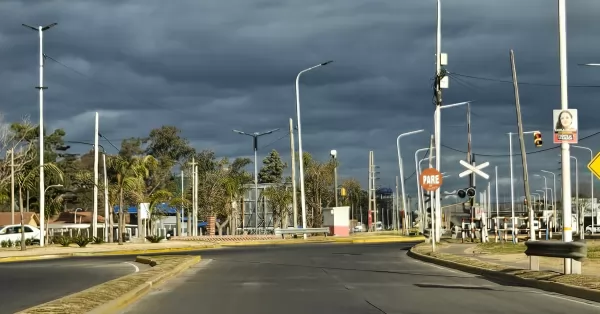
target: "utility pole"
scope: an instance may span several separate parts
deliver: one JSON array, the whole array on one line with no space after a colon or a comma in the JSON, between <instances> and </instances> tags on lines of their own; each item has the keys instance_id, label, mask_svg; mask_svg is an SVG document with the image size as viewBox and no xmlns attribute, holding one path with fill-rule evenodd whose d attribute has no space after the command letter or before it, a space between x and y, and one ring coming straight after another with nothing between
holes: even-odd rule
<instances>
[{"instance_id":1,"label":"utility pole","mask_svg":"<svg viewBox=\"0 0 600 314\"><path fill-rule=\"evenodd\" d=\"M293 194L292 192L293 202L293 224L294 228L298 228L298 216L297 199L296 176L295 154L294 135L293 119L291 117L289 120L290 146L291 152L291 172L292 188Z\"/></svg>"},{"instance_id":2,"label":"utility pole","mask_svg":"<svg viewBox=\"0 0 600 314\"><path fill-rule=\"evenodd\" d=\"M435 215L436 209L434 205L434 199L436 191L431 191L430 194L431 221L431 228L430 237L432 245L432 252L435 252L436 248L436 238L435 219ZM432 135L430 139L430 150L428 159L430 169L432 166L432 159L438 156L435 156L434 145L434 136ZM438 188L438 192L440 191Z\"/></svg>"},{"instance_id":3,"label":"utility pole","mask_svg":"<svg viewBox=\"0 0 600 314\"><path fill-rule=\"evenodd\" d=\"M185 195L184 190L185 192L184 181L184 172L185 171L181 170L181 199L182 201L180 215L179 219L177 219L177 236L182 236L184 212L184 208L183 201L185 199Z\"/></svg>"},{"instance_id":4,"label":"utility pole","mask_svg":"<svg viewBox=\"0 0 600 314\"><path fill-rule=\"evenodd\" d=\"M530 241L535 241L534 216L533 208L531 205L531 196L528 181L528 175L526 155L521 114L519 93L514 53L512 49L510 51L510 58L514 91L517 120L520 145L523 170L523 176L525 192L525 198L527 202L527 208L529 215ZM539 270L539 257L535 256L529 256L530 264L530 270Z\"/></svg>"},{"instance_id":5,"label":"utility pole","mask_svg":"<svg viewBox=\"0 0 600 314\"><path fill-rule=\"evenodd\" d=\"M14 162L14 147L10 150L11 154L11 224L14 224L15 206L15 192L14 194L15 188L15 183Z\"/></svg>"},{"instance_id":6,"label":"utility pole","mask_svg":"<svg viewBox=\"0 0 600 314\"><path fill-rule=\"evenodd\" d=\"M98 196L99 164L98 148L99 134L99 115L97 111L95 114L95 120L94 159L94 179L93 198L93 202L92 225L91 223L92 231L92 237L97 237L98 228L97 224L98 216Z\"/></svg>"},{"instance_id":7,"label":"utility pole","mask_svg":"<svg viewBox=\"0 0 600 314\"><path fill-rule=\"evenodd\" d=\"M394 212L396 215L396 226L399 232L400 230L400 198L398 194L398 176L396 176L396 209Z\"/></svg>"},{"instance_id":8,"label":"utility pole","mask_svg":"<svg viewBox=\"0 0 600 314\"><path fill-rule=\"evenodd\" d=\"M197 214L197 186L198 182L197 177L197 164L194 156L190 164L192 167L192 209L191 218L188 213L188 222L192 221L191 222L191 229L188 229L188 236L197 236L197 224L196 220ZM187 224L190 226L190 223Z\"/></svg>"},{"instance_id":9,"label":"utility pole","mask_svg":"<svg viewBox=\"0 0 600 314\"><path fill-rule=\"evenodd\" d=\"M372 211L372 169L372 151L369 151L368 173L368 209L367 230L371 231L372 217L371 219Z\"/></svg>"}]
</instances>

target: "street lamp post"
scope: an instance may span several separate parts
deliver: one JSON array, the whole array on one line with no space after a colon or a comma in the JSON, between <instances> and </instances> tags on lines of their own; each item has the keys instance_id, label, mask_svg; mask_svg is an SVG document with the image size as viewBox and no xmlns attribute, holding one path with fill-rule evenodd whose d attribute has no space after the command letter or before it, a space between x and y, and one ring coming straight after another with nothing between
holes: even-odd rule
<instances>
[{"instance_id":1,"label":"street lamp post","mask_svg":"<svg viewBox=\"0 0 600 314\"><path fill-rule=\"evenodd\" d=\"M546 195L548 187L547 186L547 178L545 176L537 174L534 174L534 176L543 178L544 180L544 210L548 209L547 208L547 195Z\"/></svg>"},{"instance_id":2,"label":"street lamp post","mask_svg":"<svg viewBox=\"0 0 600 314\"><path fill-rule=\"evenodd\" d=\"M420 219L420 223L421 234L423 234L424 228L423 224L424 222L423 218L424 216L424 210L422 200L423 197L422 192L423 192L419 182L420 174L418 155L420 152L429 150L431 148L427 147L416 150L415 155L415 166L418 196L417 198L419 215Z\"/></svg>"},{"instance_id":3,"label":"street lamp post","mask_svg":"<svg viewBox=\"0 0 600 314\"><path fill-rule=\"evenodd\" d=\"M403 171L403 163L401 153L400 139L407 136L420 133L424 131L423 129L407 132L398 135L397 140L397 146L398 160L400 176L400 180L402 197L402 209L404 212L403 222L404 220L403 226L408 234L408 228L406 223L407 221L407 215L405 193L405 189L404 180L405 182Z\"/></svg>"},{"instance_id":4,"label":"street lamp post","mask_svg":"<svg viewBox=\"0 0 600 314\"><path fill-rule=\"evenodd\" d=\"M591 194L591 213L592 217L591 222L591 231L593 235L595 232L594 223L595 213L595 209L594 188L594 174L590 172ZM590 148L582 146L575 145L571 145L574 147L588 150L590 153L590 163L593 158L593 152Z\"/></svg>"},{"instance_id":5,"label":"street lamp post","mask_svg":"<svg viewBox=\"0 0 600 314\"><path fill-rule=\"evenodd\" d=\"M334 161L334 188L335 202L335 206L338 207L338 191L337 164L337 151L335 150L331 150L330 154Z\"/></svg>"},{"instance_id":6,"label":"street lamp post","mask_svg":"<svg viewBox=\"0 0 600 314\"><path fill-rule=\"evenodd\" d=\"M301 198L302 222L303 228L307 228L306 205L305 193L304 176L303 156L302 141L301 123L300 114L300 103L299 84L299 80L302 74L309 71L319 67L324 66L333 62L334 61L327 61L322 63L321 63L303 70L298 73L296 79L295 86L296 84L296 110L297 118L298 140L299 164L299 172L300 182ZM307 239L307 235L308 234L304 233L304 239Z\"/></svg>"},{"instance_id":7,"label":"street lamp post","mask_svg":"<svg viewBox=\"0 0 600 314\"><path fill-rule=\"evenodd\" d=\"M556 207L556 203L557 199L556 194L557 190L556 189L556 174L552 172L545 170L541 170L541 172L542 172L554 175L553 176L553 187L552 191L553 195L553 228L556 228L557 224L557 219L556 215L557 215Z\"/></svg>"},{"instance_id":8,"label":"street lamp post","mask_svg":"<svg viewBox=\"0 0 600 314\"><path fill-rule=\"evenodd\" d=\"M434 129L435 129L434 136L436 163L436 170L441 172L441 110L443 109L455 107L470 104L471 101L463 102L445 105L440 105L436 106L434 117L435 125ZM436 222L436 236L435 241L439 241L441 233L441 199L440 195L439 190L435 194L435 210ZM438 54L437 56L439 60L441 53L438 48ZM439 62L438 63L438 76L439 74ZM438 11L439 9L439 0L438 1ZM439 41L438 46L439 48Z\"/></svg>"},{"instance_id":9,"label":"street lamp post","mask_svg":"<svg viewBox=\"0 0 600 314\"><path fill-rule=\"evenodd\" d=\"M33 27L26 24L22 24L23 26L38 32L39 38L39 86L35 87L39 90L39 170L39 191L40 195L39 199L40 215L40 246L43 247L45 243L45 211L44 166L44 138L43 115L43 90L48 88L44 86L44 64L43 41L43 32L57 25L57 23L53 23L46 26Z\"/></svg>"},{"instance_id":10,"label":"street lamp post","mask_svg":"<svg viewBox=\"0 0 600 314\"><path fill-rule=\"evenodd\" d=\"M259 199L258 192L258 162L257 157L258 145L258 138L261 136L270 134L275 132L279 130L279 128L260 133L259 132L249 133L244 132L237 130L233 130L233 132L243 135L249 136L253 138L254 160L254 173L255 195L255 234L258 234L258 197ZM265 208L264 223L264 231L266 235L267 219L266 210Z\"/></svg>"},{"instance_id":11,"label":"street lamp post","mask_svg":"<svg viewBox=\"0 0 600 314\"><path fill-rule=\"evenodd\" d=\"M435 156L428 156L428 157L421 159L418 164L418 171L419 177L422 170L421 163L426 160L429 161L432 159L435 159ZM426 210L425 205L425 201L422 197L422 203L423 203L422 207L424 211ZM432 202L431 197L430 198L430 202ZM431 166L431 161L430 164ZM431 196L431 193L430 194Z\"/></svg>"},{"instance_id":12,"label":"street lamp post","mask_svg":"<svg viewBox=\"0 0 600 314\"><path fill-rule=\"evenodd\" d=\"M509 159L510 175L511 209L511 221L513 228L513 233L515 232L514 225L515 227L515 223L514 194L514 188L513 165L513 154L512 135L517 134L519 133L514 133L510 132L508 133L507 133L509 137ZM523 132L523 134L531 134L540 131L525 131L527 132Z\"/></svg>"}]
</instances>

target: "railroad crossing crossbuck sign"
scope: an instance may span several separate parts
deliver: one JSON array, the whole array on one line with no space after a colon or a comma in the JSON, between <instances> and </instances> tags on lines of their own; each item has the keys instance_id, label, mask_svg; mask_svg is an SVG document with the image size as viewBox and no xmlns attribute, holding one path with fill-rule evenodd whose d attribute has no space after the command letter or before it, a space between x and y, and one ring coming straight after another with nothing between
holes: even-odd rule
<instances>
[{"instance_id":1,"label":"railroad crossing crossbuck sign","mask_svg":"<svg viewBox=\"0 0 600 314\"><path fill-rule=\"evenodd\" d=\"M485 179L489 179L489 175L485 173L481 170L489 165L489 161L482 164L474 166L470 164L463 160L460 160L460 164L461 164L467 168L468 169L459 174L459 177L463 177L473 173L477 174Z\"/></svg>"},{"instance_id":2,"label":"railroad crossing crossbuck sign","mask_svg":"<svg viewBox=\"0 0 600 314\"><path fill-rule=\"evenodd\" d=\"M439 171L434 168L430 168L423 170L420 176L420 184L424 190L430 192L435 191L439 189L443 182L443 175Z\"/></svg>"}]
</instances>

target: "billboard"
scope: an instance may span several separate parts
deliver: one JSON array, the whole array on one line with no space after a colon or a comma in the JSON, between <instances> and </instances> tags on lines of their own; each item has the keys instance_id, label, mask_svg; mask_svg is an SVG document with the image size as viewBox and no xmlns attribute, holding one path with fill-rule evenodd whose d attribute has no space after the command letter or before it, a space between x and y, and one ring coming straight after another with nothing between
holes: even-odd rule
<instances>
[{"instance_id":1,"label":"billboard","mask_svg":"<svg viewBox=\"0 0 600 314\"><path fill-rule=\"evenodd\" d=\"M564 110L553 110L553 128L554 132L553 137L553 143L558 144L564 143L577 144L578 142L578 128L577 109L568 109Z\"/></svg>"}]
</instances>

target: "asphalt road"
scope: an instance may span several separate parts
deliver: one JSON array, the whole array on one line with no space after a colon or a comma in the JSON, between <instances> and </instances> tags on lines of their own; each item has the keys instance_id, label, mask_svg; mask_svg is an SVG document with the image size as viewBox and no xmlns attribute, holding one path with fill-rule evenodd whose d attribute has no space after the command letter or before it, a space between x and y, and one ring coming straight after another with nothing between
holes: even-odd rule
<instances>
[{"instance_id":1,"label":"asphalt road","mask_svg":"<svg viewBox=\"0 0 600 314\"><path fill-rule=\"evenodd\" d=\"M116 257L99 260L98 258L78 257L78 258L44 260L26 262L0 263L0 314L12 313L68 295L134 272L148 266L135 263L128 264L123 261L133 262L134 258Z\"/></svg>"},{"instance_id":2,"label":"asphalt road","mask_svg":"<svg viewBox=\"0 0 600 314\"><path fill-rule=\"evenodd\" d=\"M386 313L465 314L496 313L527 314L600 313L600 304L532 289L498 284L473 275L451 270L414 260L405 254L410 244L389 243L385 244L331 244L236 248L202 251L203 261L180 276L167 282L126 309L121 313L140 314L212 313L301 314L311 313L376 314Z\"/></svg>"}]
</instances>

